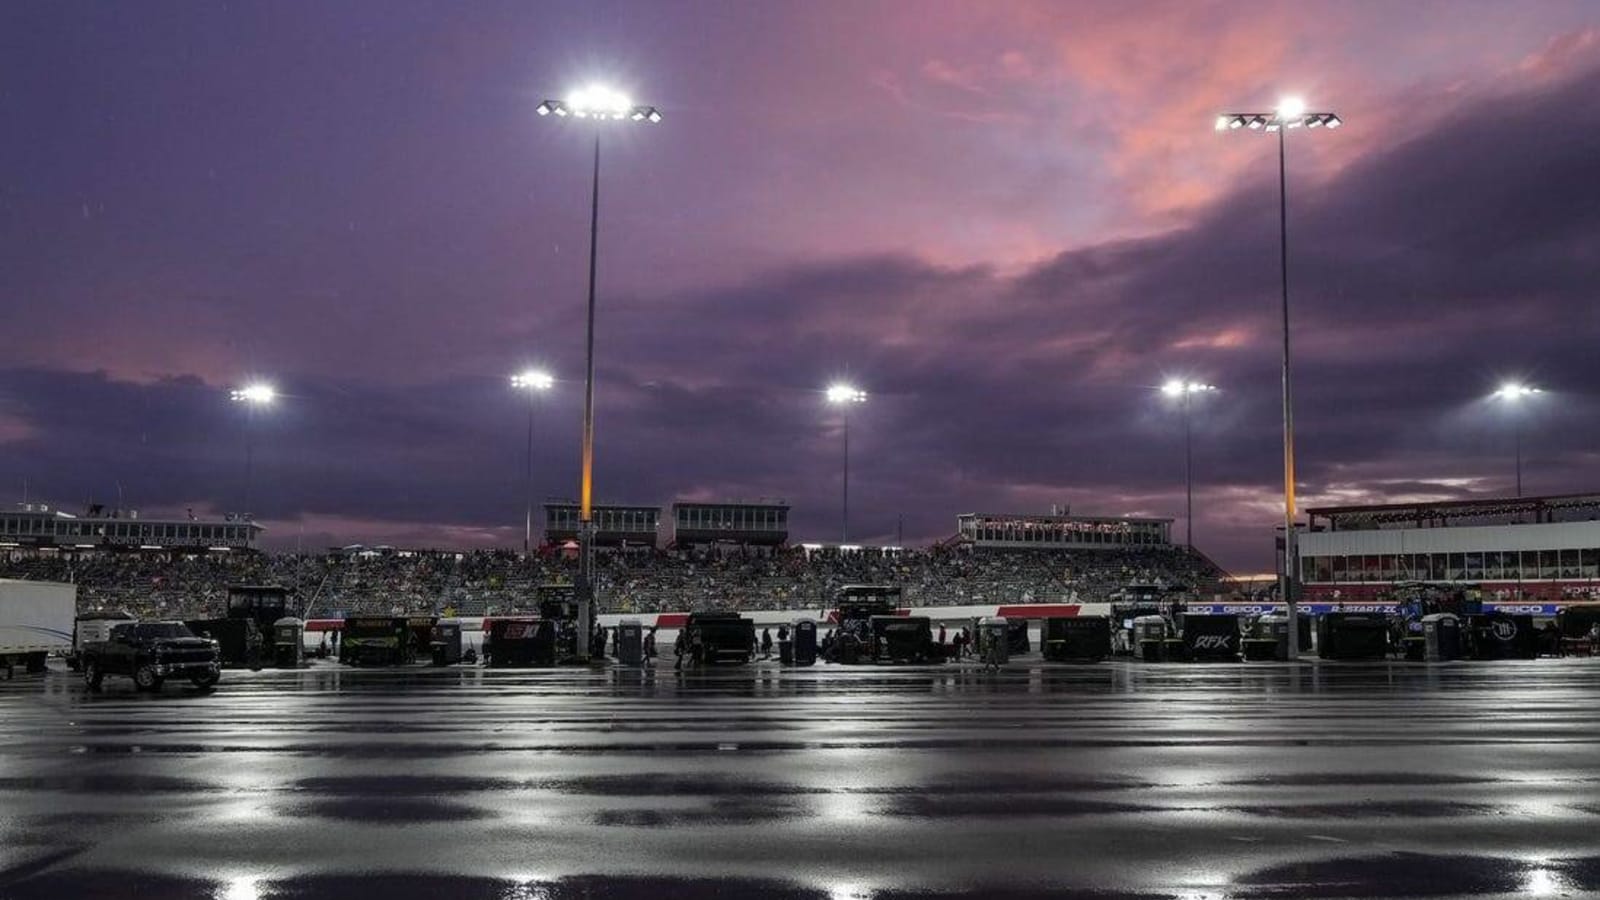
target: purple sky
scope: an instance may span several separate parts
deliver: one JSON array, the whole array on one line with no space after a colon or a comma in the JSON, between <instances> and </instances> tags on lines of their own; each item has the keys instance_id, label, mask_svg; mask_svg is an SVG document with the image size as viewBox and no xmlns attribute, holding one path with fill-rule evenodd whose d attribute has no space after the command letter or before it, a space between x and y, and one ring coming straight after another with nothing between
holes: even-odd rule
<instances>
[{"instance_id":1,"label":"purple sky","mask_svg":"<svg viewBox=\"0 0 1600 900\"><path fill-rule=\"evenodd\" d=\"M1279 500L1276 163L1270 139L1211 130L1218 110L1264 108L1292 92L1347 118L1341 131L1290 135L1289 170L1302 505L1504 494L1512 478L1510 418L1485 396L1505 377L1524 376L1547 388L1525 420L1527 492L1595 490L1600 289L1600 3L1375 3L511 2L7 3L0 14L0 497L79 505L87 498L157 510L231 511L241 503L244 435L227 389L262 375L287 395L258 425L256 505L278 547L361 541L470 547L520 543L523 406L505 377L533 362L562 378L539 412L540 495L576 493L587 238L587 128L536 118L533 106L591 80L612 82L665 112L661 126L608 126L602 187L597 495L603 501L788 497L798 539L834 539L838 513L839 428L819 389L845 375L873 394L852 418L852 518L859 539L890 540L902 514L908 543L946 537L963 510L1182 515L1181 419L1153 388L1173 374L1221 385L1196 407L1197 543L1238 572L1267 569Z\"/></svg>"}]
</instances>

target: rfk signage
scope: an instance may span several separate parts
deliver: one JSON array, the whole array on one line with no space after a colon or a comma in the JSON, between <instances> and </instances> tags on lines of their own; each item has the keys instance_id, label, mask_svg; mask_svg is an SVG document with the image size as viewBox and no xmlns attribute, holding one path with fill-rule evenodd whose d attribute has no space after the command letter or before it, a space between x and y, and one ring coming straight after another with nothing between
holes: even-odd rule
<instances>
[{"instance_id":1,"label":"rfk signage","mask_svg":"<svg viewBox=\"0 0 1600 900\"><path fill-rule=\"evenodd\" d=\"M1231 636L1218 634L1216 635L1197 635L1193 645L1196 650L1222 650L1231 649L1233 645Z\"/></svg>"}]
</instances>

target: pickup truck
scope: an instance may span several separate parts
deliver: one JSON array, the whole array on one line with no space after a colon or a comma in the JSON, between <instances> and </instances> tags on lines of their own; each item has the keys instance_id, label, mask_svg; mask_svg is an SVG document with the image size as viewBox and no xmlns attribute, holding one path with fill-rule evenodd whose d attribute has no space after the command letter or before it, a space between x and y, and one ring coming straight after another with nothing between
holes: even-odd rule
<instances>
[{"instance_id":1,"label":"pickup truck","mask_svg":"<svg viewBox=\"0 0 1600 900\"><path fill-rule=\"evenodd\" d=\"M139 691L158 691L168 677L188 678L197 688L210 689L220 678L220 650L217 642L195 636L183 622L129 622L113 626L107 640L88 643L81 648L81 670L84 681L90 690L99 690L106 674L130 677Z\"/></svg>"}]
</instances>

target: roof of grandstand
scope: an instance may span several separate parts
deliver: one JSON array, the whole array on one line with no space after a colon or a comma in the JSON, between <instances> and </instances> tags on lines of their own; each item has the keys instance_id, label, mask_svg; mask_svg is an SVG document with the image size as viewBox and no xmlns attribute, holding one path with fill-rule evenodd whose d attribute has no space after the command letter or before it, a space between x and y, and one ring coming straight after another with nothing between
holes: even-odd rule
<instances>
[{"instance_id":1,"label":"roof of grandstand","mask_svg":"<svg viewBox=\"0 0 1600 900\"><path fill-rule=\"evenodd\" d=\"M1311 508L1306 511L1313 529L1321 519L1332 531L1373 529L1399 525L1405 527L1442 527L1468 525L1507 524L1517 521L1546 522L1575 521L1600 518L1600 493L1584 493L1517 498L1493 498L1413 503L1359 505Z\"/></svg>"},{"instance_id":2,"label":"roof of grandstand","mask_svg":"<svg viewBox=\"0 0 1600 900\"><path fill-rule=\"evenodd\" d=\"M1087 515L971 512L960 514L960 518L978 518L1000 520L1042 522L1109 522L1113 523L1134 522L1169 523L1175 520L1171 517L1139 516L1107 516Z\"/></svg>"}]
</instances>

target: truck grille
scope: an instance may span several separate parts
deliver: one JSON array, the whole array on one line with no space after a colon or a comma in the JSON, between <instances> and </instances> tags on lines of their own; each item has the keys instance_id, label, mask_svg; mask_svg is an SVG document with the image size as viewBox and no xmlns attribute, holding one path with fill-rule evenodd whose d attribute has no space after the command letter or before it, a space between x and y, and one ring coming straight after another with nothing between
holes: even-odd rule
<instances>
[{"instance_id":1,"label":"truck grille","mask_svg":"<svg viewBox=\"0 0 1600 900\"><path fill-rule=\"evenodd\" d=\"M161 661L166 664L208 663L214 660L211 650L199 649L193 650L177 650L167 651L161 654Z\"/></svg>"}]
</instances>

